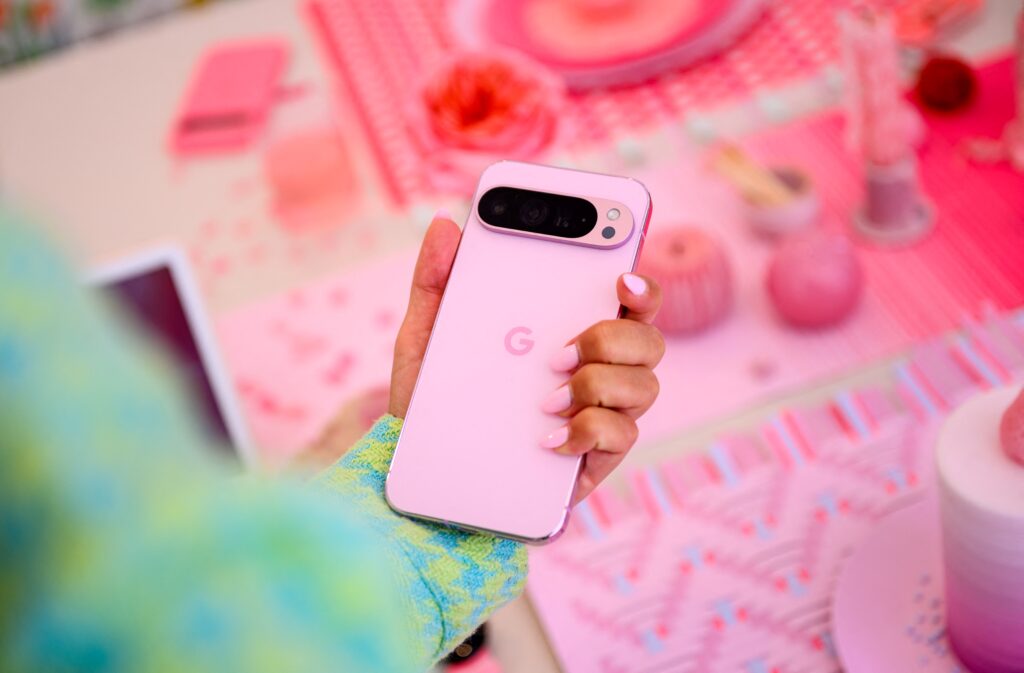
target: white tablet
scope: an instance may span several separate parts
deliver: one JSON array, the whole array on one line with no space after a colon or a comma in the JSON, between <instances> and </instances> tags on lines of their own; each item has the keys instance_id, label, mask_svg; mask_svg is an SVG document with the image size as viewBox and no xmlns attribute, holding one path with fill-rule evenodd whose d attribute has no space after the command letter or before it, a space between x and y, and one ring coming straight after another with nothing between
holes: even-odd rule
<instances>
[{"instance_id":1,"label":"white tablet","mask_svg":"<svg viewBox=\"0 0 1024 673\"><path fill-rule=\"evenodd\" d=\"M234 387L221 357L198 289L185 256L180 249L160 246L92 270L86 277L87 282L106 291L131 316L135 317L140 327L174 358L211 438L219 445L229 448L247 465L255 464L253 447L241 413Z\"/></svg>"}]
</instances>

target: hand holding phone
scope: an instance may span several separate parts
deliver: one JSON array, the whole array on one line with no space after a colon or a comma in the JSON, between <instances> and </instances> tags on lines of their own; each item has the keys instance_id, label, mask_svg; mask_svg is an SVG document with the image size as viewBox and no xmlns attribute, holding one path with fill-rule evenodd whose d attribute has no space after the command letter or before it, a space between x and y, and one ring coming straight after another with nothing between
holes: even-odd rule
<instances>
[{"instance_id":1,"label":"hand holding phone","mask_svg":"<svg viewBox=\"0 0 1024 673\"><path fill-rule=\"evenodd\" d=\"M582 500L621 462L637 438L636 420L653 404L659 386L652 370L664 353L664 339L650 324L660 303L660 290L654 282L628 272L620 277L611 276L602 291L611 307L622 305L621 317L615 320L613 307L609 319L595 323L578 334L564 333L550 360L553 386L525 404L550 418L553 429L532 439L522 451L555 453L583 459L572 503ZM425 237L415 274L409 309L396 340L394 367L392 371L390 413L405 417L461 238L459 227L443 211L435 217ZM520 348L531 342L530 334L509 334L507 348ZM493 443L485 435L479 437L479 452L501 450L501 442ZM480 527L471 523L467 526L532 541L545 539L518 535L513 531ZM486 388L502 387L502 380L482 384L479 394L486 395ZM508 424L515 425L518 412L508 414ZM531 495L527 487L518 500L529 500ZM431 512L414 510L408 513L430 517ZM509 509L522 506L517 501L504 502ZM467 411L466 423L473 423L472 410ZM501 412L489 411L486 415L494 419ZM443 399L434 399L433 404L444 405ZM443 519L462 525L463 520ZM504 429L497 427L493 430L500 435ZM643 236L638 225L635 236Z\"/></svg>"}]
</instances>

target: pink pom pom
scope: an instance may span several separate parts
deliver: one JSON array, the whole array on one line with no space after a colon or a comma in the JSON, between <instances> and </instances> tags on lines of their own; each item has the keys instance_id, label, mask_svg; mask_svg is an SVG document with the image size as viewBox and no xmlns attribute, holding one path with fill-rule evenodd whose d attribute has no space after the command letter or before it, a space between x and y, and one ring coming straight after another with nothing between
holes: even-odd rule
<instances>
[{"instance_id":1,"label":"pink pom pom","mask_svg":"<svg viewBox=\"0 0 1024 673\"><path fill-rule=\"evenodd\" d=\"M655 323L664 333L675 334L694 332L707 328L721 320L730 310L732 303L732 279L726 252L719 242L699 229L683 227L658 231L649 235L640 264L641 272L657 280L663 289L663 304Z\"/></svg>"},{"instance_id":2,"label":"pink pom pom","mask_svg":"<svg viewBox=\"0 0 1024 673\"><path fill-rule=\"evenodd\" d=\"M1000 426L1000 436L1003 449L1010 458L1020 464L1024 466L1024 389L1021 392L1003 414Z\"/></svg>"},{"instance_id":3,"label":"pink pom pom","mask_svg":"<svg viewBox=\"0 0 1024 673\"><path fill-rule=\"evenodd\" d=\"M841 322L854 310L860 299L863 282L862 270L852 245L843 235L818 232L791 239L782 244L771 263L766 280L767 291L779 315L793 326L808 328L826 327Z\"/></svg>"}]
</instances>

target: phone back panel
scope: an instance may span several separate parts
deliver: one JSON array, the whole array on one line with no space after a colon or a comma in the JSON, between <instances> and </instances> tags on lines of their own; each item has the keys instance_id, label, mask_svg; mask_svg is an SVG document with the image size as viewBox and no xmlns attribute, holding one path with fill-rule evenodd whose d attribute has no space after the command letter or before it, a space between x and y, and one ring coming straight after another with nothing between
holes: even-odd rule
<instances>
[{"instance_id":1,"label":"phone back panel","mask_svg":"<svg viewBox=\"0 0 1024 673\"><path fill-rule=\"evenodd\" d=\"M541 438L566 422L539 409L544 399L569 377L551 370L548 361L574 337L595 322L616 317L620 308L616 293L617 277L635 268L650 210L649 194L640 183L630 179L514 162L499 162L482 174L387 479L386 494L392 508L407 514L533 542L549 541L564 528L581 459L559 455L538 446ZM482 226L475 207L481 195L497 185L620 201L633 212L633 233L616 249L593 248L499 232Z\"/></svg>"}]
</instances>

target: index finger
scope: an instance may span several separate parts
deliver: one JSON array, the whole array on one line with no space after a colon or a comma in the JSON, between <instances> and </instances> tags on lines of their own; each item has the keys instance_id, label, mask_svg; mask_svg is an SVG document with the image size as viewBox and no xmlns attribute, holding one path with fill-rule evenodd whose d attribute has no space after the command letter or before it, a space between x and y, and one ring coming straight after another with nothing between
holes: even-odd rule
<instances>
[{"instance_id":1,"label":"index finger","mask_svg":"<svg viewBox=\"0 0 1024 673\"><path fill-rule=\"evenodd\" d=\"M627 273L620 276L617 283L617 293L620 304L625 308L623 318L649 324L653 321L661 305L662 299L661 289L657 282L649 277L633 273Z\"/></svg>"}]
</instances>

